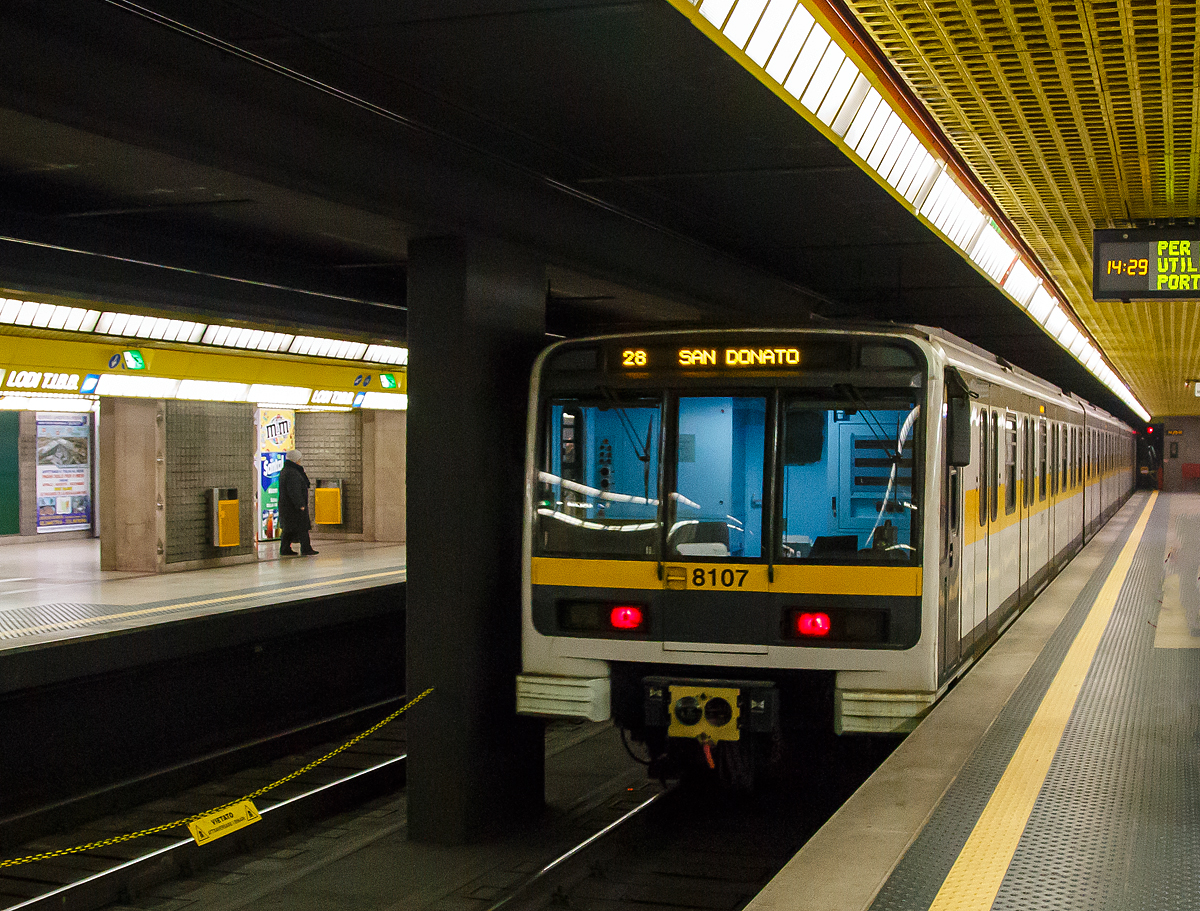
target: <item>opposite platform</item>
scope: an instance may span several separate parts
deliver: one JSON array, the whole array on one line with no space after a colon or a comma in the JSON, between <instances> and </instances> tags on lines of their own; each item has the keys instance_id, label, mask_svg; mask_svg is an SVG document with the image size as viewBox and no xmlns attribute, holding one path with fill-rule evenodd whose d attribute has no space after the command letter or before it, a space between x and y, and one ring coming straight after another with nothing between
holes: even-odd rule
<instances>
[{"instance_id":1,"label":"opposite platform","mask_svg":"<svg viewBox=\"0 0 1200 911\"><path fill-rule=\"evenodd\" d=\"M315 557L270 557L278 545L265 546L259 562L165 574L112 573L99 570L99 539L79 539L68 541L44 541L0 547L0 652L219 613L331 596L405 581L406 546L388 544L319 542L321 553Z\"/></svg>"},{"instance_id":2,"label":"opposite platform","mask_svg":"<svg viewBox=\"0 0 1200 911\"><path fill-rule=\"evenodd\" d=\"M1200 707L1200 592L1196 581L1200 536L1200 497L1190 494L1138 495L1121 510L874 775L748 907L756 910L825 911L936 909L1200 908L1200 767L1195 748Z\"/></svg>"}]
</instances>

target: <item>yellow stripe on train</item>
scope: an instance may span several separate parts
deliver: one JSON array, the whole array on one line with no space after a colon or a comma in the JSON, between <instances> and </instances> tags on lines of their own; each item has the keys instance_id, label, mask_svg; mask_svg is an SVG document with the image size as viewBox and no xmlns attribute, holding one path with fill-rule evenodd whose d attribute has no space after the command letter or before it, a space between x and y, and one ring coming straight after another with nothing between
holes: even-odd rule
<instances>
[{"instance_id":1,"label":"yellow stripe on train","mask_svg":"<svg viewBox=\"0 0 1200 911\"><path fill-rule=\"evenodd\" d=\"M595 588L698 590L827 594L920 596L922 584L921 567L887 566L775 565L773 582L768 581L767 567L763 564L665 562L662 580L658 575L658 564L652 561L557 558L533 558L531 580L533 584Z\"/></svg>"}]
</instances>

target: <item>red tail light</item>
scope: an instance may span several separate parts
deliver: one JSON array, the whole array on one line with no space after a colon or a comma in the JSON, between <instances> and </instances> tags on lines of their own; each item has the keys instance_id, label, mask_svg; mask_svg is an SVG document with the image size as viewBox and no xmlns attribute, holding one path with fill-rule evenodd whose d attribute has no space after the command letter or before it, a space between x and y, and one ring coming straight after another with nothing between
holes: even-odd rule
<instances>
[{"instance_id":1,"label":"red tail light","mask_svg":"<svg viewBox=\"0 0 1200 911\"><path fill-rule=\"evenodd\" d=\"M610 622L613 628L624 630L634 630L641 627L644 617L642 609L637 606L629 605L613 606L610 615Z\"/></svg>"},{"instance_id":2,"label":"red tail light","mask_svg":"<svg viewBox=\"0 0 1200 911\"><path fill-rule=\"evenodd\" d=\"M830 634L831 626L829 614L817 612L804 612L795 615L795 631L798 635L808 637L823 637Z\"/></svg>"}]
</instances>

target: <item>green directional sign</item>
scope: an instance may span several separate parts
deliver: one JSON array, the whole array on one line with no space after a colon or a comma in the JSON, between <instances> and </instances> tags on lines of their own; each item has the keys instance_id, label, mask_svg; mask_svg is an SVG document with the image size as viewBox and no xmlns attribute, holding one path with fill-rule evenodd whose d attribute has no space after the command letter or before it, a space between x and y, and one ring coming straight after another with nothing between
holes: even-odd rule
<instances>
[{"instance_id":1,"label":"green directional sign","mask_svg":"<svg viewBox=\"0 0 1200 911\"><path fill-rule=\"evenodd\" d=\"M140 351L135 349L131 349L122 352L122 357L125 368L131 370L142 370L146 369L145 361Z\"/></svg>"}]
</instances>

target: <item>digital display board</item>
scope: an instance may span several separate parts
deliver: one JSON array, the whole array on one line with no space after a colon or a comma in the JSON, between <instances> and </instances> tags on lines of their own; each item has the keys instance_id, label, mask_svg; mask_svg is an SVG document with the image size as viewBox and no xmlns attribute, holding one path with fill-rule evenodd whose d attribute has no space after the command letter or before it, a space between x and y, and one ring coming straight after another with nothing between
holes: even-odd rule
<instances>
[{"instance_id":1,"label":"digital display board","mask_svg":"<svg viewBox=\"0 0 1200 911\"><path fill-rule=\"evenodd\" d=\"M1093 299L1099 300L1172 299L1200 299L1200 228L1179 228L1095 230L1093 241Z\"/></svg>"},{"instance_id":2,"label":"digital display board","mask_svg":"<svg viewBox=\"0 0 1200 911\"><path fill-rule=\"evenodd\" d=\"M756 373L777 371L792 372L819 369L848 369L852 362L852 349L843 339L835 342L806 340L798 344L796 338L773 338L769 337L738 338L732 343L705 339L681 340L675 344L641 344L632 341L609 350L607 361L609 369L626 375L649 372L718 373Z\"/></svg>"}]
</instances>

